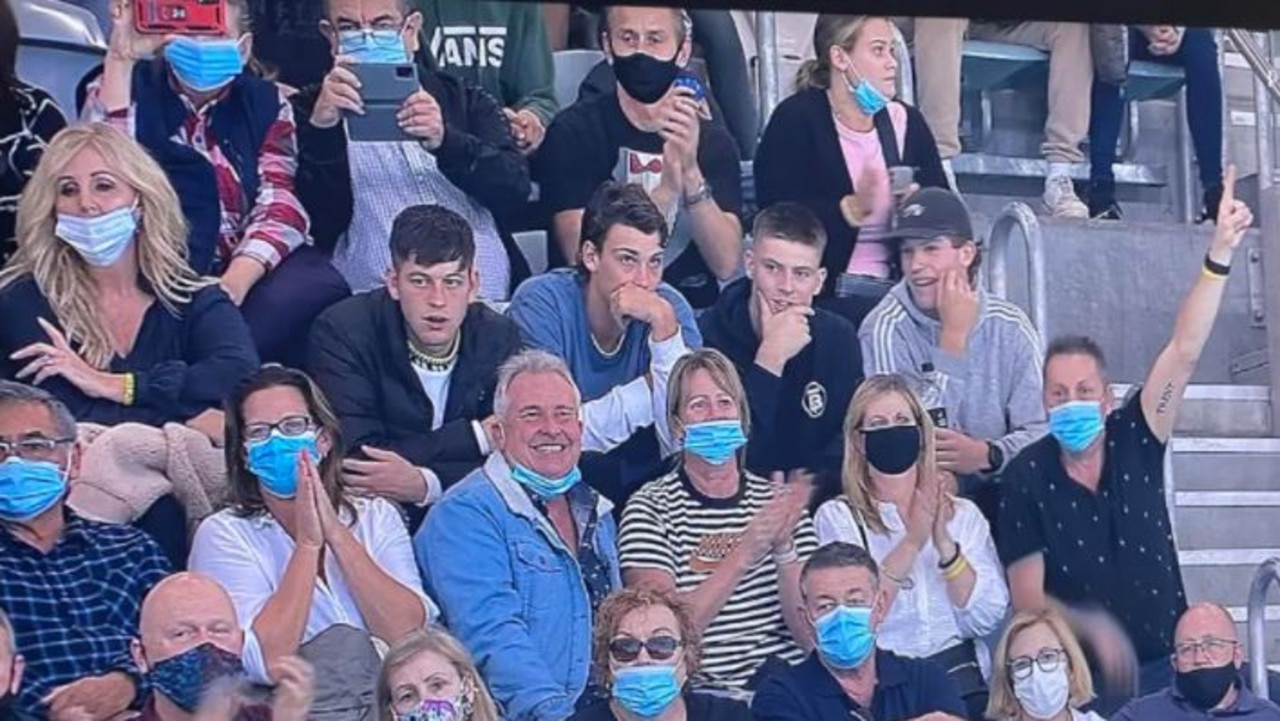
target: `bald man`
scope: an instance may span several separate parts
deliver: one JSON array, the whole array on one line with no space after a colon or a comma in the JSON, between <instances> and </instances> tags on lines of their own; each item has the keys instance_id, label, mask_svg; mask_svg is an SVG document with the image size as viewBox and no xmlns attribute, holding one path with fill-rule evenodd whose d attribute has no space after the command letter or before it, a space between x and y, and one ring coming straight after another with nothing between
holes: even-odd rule
<instances>
[{"instance_id":1,"label":"bald man","mask_svg":"<svg viewBox=\"0 0 1280 721\"><path fill-rule=\"evenodd\" d=\"M24 721L32 717L21 714L14 701L20 687L25 665L23 657L18 651L12 627L7 615L0 608L0 721Z\"/></svg>"},{"instance_id":2,"label":"bald man","mask_svg":"<svg viewBox=\"0 0 1280 721\"><path fill-rule=\"evenodd\" d=\"M1244 656L1233 619L1225 609L1213 603L1199 603L1188 608L1180 618L1175 629L1173 664L1176 678L1172 687L1131 702L1112 717L1112 721L1176 721L1225 716L1241 721L1280 721L1280 708L1268 700L1259 698L1244 685L1241 672Z\"/></svg>"},{"instance_id":3,"label":"bald man","mask_svg":"<svg viewBox=\"0 0 1280 721\"><path fill-rule=\"evenodd\" d=\"M272 672L272 677L279 680L271 707L251 704L239 696L237 685L243 673L241 658L244 636L229 594L214 579L197 573L181 573L165 577L147 596L140 612L139 637L132 642L133 659L151 683L152 693L144 706L141 721L191 721L198 709L215 718L239 721L305 721L312 699L312 677L310 667L299 658L284 658ZM210 705L201 709L202 700Z\"/></svg>"}]
</instances>

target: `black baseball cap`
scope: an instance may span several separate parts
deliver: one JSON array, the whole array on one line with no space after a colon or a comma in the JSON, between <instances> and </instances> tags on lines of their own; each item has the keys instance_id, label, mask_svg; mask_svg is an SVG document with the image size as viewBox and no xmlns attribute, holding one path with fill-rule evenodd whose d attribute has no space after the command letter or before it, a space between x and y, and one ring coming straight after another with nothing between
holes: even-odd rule
<instances>
[{"instance_id":1,"label":"black baseball cap","mask_svg":"<svg viewBox=\"0 0 1280 721\"><path fill-rule=\"evenodd\" d=\"M945 188L930 187L921 189L903 201L895 214L895 227L889 232L888 237L906 243L913 241L928 241L943 237L961 240L965 239L981 243L974 234L968 208L957 194Z\"/></svg>"}]
</instances>

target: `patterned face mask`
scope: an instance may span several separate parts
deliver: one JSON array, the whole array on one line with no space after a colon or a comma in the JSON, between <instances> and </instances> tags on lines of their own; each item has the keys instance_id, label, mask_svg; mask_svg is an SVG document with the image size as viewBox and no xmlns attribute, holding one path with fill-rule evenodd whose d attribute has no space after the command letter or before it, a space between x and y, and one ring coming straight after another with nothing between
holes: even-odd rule
<instances>
[{"instance_id":1,"label":"patterned face mask","mask_svg":"<svg viewBox=\"0 0 1280 721\"><path fill-rule=\"evenodd\" d=\"M154 688L184 711L194 713L210 686L226 678L242 675L243 668L240 657L210 643L205 643L176 656L154 664L147 676Z\"/></svg>"},{"instance_id":2,"label":"patterned face mask","mask_svg":"<svg viewBox=\"0 0 1280 721\"><path fill-rule=\"evenodd\" d=\"M395 714L397 721L466 721L472 716L472 704L463 693L453 699L424 699L419 706L408 712Z\"/></svg>"}]
</instances>

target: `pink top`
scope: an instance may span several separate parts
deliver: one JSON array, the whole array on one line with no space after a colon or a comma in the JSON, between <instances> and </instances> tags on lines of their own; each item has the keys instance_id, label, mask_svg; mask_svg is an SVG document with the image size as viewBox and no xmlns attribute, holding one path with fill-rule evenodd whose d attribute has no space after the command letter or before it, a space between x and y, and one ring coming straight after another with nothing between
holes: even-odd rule
<instances>
[{"instance_id":1,"label":"pink top","mask_svg":"<svg viewBox=\"0 0 1280 721\"><path fill-rule=\"evenodd\" d=\"M872 193L881 200L861 226L846 272L852 274L865 275L886 279L890 274L890 250L884 239L889 227L893 204L890 189L890 180L878 135L874 128L866 132L859 132L848 128L833 117L843 155L850 179L859 195L869 191L857 185L865 167L869 166L881 187ZM904 151L904 142L907 117L905 108L897 103L890 103L888 109L898 143L899 157Z\"/></svg>"}]
</instances>

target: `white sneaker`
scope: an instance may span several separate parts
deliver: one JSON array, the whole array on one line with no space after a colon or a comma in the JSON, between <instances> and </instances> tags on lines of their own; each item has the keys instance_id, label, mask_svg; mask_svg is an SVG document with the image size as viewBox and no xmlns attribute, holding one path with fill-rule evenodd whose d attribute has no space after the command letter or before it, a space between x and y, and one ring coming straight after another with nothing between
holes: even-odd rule
<instances>
[{"instance_id":1,"label":"white sneaker","mask_svg":"<svg viewBox=\"0 0 1280 721\"><path fill-rule=\"evenodd\" d=\"M1046 180L1045 191L1043 196L1044 204L1054 218L1068 218L1087 219L1089 215L1088 207L1077 195L1070 175L1058 174L1049 176Z\"/></svg>"},{"instance_id":2,"label":"white sneaker","mask_svg":"<svg viewBox=\"0 0 1280 721\"><path fill-rule=\"evenodd\" d=\"M949 187L952 192L959 195L960 193L950 157L942 160L942 165L945 177Z\"/></svg>"}]
</instances>

